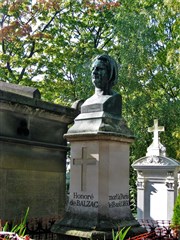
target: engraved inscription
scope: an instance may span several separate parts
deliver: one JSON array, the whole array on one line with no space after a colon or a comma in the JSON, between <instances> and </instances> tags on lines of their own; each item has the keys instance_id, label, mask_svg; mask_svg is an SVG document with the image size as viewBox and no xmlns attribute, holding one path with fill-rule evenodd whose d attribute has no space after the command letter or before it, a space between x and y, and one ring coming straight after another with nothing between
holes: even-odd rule
<instances>
[{"instance_id":1,"label":"engraved inscription","mask_svg":"<svg viewBox=\"0 0 180 240\"><path fill-rule=\"evenodd\" d=\"M129 196L130 195L126 194L118 193L120 194L110 195L109 198L109 208L117 208L127 206L129 206Z\"/></svg>"},{"instance_id":2,"label":"engraved inscription","mask_svg":"<svg viewBox=\"0 0 180 240\"><path fill-rule=\"evenodd\" d=\"M84 207L89 208L98 208L98 201L95 201L94 196L93 194L82 194L75 192L73 194L73 199L71 199L69 204L72 206ZM127 206L129 206L129 196L128 194L124 194L120 193L118 194L110 195L108 204L109 208L117 208Z\"/></svg>"},{"instance_id":3,"label":"engraved inscription","mask_svg":"<svg viewBox=\"0 0 180 240\"><path fill-rule=\"evenodd\" d=\"M90 207L94 208L97 208L98 206L98 201L94 201L94 195L92 194L79 194L76 192L73 193L73 198L70 202L70 205L73 206L85 207L92 208Z\"/></svg>"}]
</instances>

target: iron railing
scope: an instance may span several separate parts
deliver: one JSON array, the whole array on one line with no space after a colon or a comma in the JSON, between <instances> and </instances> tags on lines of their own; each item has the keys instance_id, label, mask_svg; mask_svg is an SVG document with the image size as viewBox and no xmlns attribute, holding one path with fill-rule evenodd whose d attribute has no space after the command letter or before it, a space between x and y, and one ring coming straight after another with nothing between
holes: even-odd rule
<instances>
[{"instance_id":1,"label":"iron railing","mask_svg":"<svg viewBox=\"0 0 180 240\"><path fill-rule=\"evenodd\" d=\"M175 229L172 229L171 225L171 221L159 220L160 221L148 220L139 220L140 225L145 228L146 228L147 232L143 234L142 234L129 238L129 240L151 240L149 239L156 240L178 240L178 234L176 230L177 229L180 229L180 225ZM27 230L26 233L31 238L37 240L55 240L57 239L57 235L51 232L51 228L52 226L58 218L59 217L53 217L51 218L31 219L27 222L26 227ZM13 223L9 221L9 226L10 230L13 225Z\"/></svg>"}]
</instances>

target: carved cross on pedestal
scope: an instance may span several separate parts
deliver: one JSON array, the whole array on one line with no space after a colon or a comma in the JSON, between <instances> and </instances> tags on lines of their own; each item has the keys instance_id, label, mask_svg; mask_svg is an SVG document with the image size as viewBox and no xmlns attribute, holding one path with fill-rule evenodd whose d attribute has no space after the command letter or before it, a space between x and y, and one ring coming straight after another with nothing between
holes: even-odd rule
<instances>
[{"instance_id":1,"label":"carved cross on pedestal","mask_svg":"<svg viewBox=\"0 0 180 240\"><path fill-rule=\"evenodd\" d=\"M85 191L86 189L86 177L87 169L87 165L95 165L96 163L96 159L94 158L88 158L87 149L88 148L84 147L82 149L82 156L81 158L77 158L73 159L73 165L80 165L81 167L81 191Z\"/></svg>"},{"instance_id":2,"label":"carved cross on pedestal","mask_svg":"<svg viewBox=\"0 0 180 240\"><path fill-rule=\"evenodd\" d=\"M164 127L162 126L158 126L158 119L155 119L154 121L154 125L155 126L151 127L148 128L148 132L153 132L154 134L153 141L154 147L157 147L158 149L159 145L159 135L158 137L159 133L159 132L163 132L164 131Z\"/></svg>"}]
</instances>

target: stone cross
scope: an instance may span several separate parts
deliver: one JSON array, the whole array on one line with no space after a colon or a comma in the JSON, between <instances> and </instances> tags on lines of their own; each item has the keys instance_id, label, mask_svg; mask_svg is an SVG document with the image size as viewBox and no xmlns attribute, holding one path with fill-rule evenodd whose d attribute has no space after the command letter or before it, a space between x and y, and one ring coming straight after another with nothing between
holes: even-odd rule
<instances>
[{"instance_id":1,"label":"stone cross","mask_svg":"<svg viewBox=\"0 0 180 240\"><path fill-rule=\"evenodd\" d=\"M87 149L86 147L82 147L82 157L80 158L73 159L73 165L80 165L81 167L81 191L85 191L86 189L86 177L87 169L87 165L95 165L96 163L96 159L94 158L88 158Z\"/></svg>"},{"instance_id":2,"label":"stone cross","mask_svg":"<svg viewBox=\"0 0 180 240\"><path fill-rule=\"evenodd\" d=\"M149 127L148 130L148 132L153 132L154 134L153 141L154 147L157 147L158 149L159 145L159 135L158 137L159 132L163 132L164 131L164 127L162 126L158 126L158 119L155 119L154 121L154 125L153 127Z\"/></svg>"}]
</instances>

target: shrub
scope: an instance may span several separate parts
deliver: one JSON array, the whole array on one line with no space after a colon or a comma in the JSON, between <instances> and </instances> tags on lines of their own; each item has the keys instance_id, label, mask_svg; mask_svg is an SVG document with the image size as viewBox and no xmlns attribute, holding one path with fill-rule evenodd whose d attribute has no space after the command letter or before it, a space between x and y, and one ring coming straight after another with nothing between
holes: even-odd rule
<instances>
[{"instance_id":1,"label":"shrub","mask_svg":"<svg viewBox=\"0 0 180 240\"><path fill-rule=\"evenodd\" d=\"M179 227L180 229L180 193L179 193L176 199L176 200L173 211L172 224L174 227Z\"/></svg>"}]
</instances>

